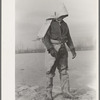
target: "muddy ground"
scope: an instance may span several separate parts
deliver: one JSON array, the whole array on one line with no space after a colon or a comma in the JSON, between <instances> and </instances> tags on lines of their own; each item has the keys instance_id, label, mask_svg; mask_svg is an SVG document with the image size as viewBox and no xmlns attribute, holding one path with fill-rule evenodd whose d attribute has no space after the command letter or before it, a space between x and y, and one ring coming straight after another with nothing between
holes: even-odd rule
<instances>
[{"instance_id":1,"label":"muddy ground","mask_svg":"<svg viewBox=\"0 0 100 100\"><path fill-rule=\"evenodd\" d=\"M45 76L46 70L44 62L45 58L44 57L44 53L33 53L29 54L17 54L16 57L16 71L15 69L16 74L15 78L16 82L16 100L44 100L45 94L46 77ZM95 51L79 51L78 50L76 59L72 60L71 58L71 54L69 51L69 70L68 70L70 77L70 82L71 92L75 95L79 97L79 99L77 100L96 100L96 72L96 55ZM54 83L53 94L54 100L62 100L62 97L60 89L60 84L59 75L58 71L56 71L56 75L54 79ZM68 98L64 100L70 100Z\"/></svg>"}]
</instances>

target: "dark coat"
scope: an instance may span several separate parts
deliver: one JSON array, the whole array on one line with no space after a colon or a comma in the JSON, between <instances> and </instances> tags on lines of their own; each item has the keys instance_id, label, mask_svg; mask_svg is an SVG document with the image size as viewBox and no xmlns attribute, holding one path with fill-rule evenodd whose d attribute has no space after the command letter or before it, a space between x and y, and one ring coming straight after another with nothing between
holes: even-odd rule
<instances>
[{"instance_id":1,"label":"dark coat","mask_svg":"<svg viewBox=\"0 0 100 100\"><path fill-rule=\"evenodd\" d=\"M43 40L43 42L47 49L48 50L52 48L53 48L53 43L52 45L51 39L56 40L63 42L65 42L67 44L71 51L73 51L74 50L75 51L73 43L70 35L69 29L67 23L65 23L62 19L62 23L61 21L60 26L59 24L56 20L52 20L51 24L48 30L47 31L47 32L44 37Z\"/></svg>"}]
</instances>

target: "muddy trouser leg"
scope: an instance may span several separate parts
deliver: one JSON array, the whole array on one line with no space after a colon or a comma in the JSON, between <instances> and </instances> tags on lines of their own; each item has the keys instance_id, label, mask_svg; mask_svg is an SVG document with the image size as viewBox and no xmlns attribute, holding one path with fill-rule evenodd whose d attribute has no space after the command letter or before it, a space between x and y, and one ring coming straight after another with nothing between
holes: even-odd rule
<instances>
[{"instance_id":1,"label":"muddy trouser leg","mask_svg":"<svg viewBox=\"0 0 100 100\"><path fill-rule=\"evenodd\" d=\"M69 78L69 74L68 76L67 70L63 70L62 72L61 70L60 78L61 84L61 88L62 92L65 97L71 97L69 98L73 97L71 93L70 94L70 89Z\"/></svg>"},{"instance_id":2,"label":"muddy trouser leg","mask_svg":"<svg viewBox=\"0 0 100 100\"><path fill-rule=\"evenodd\" d=\"M58 68L60 75L60 76L61 90L64 97L69 97L69 98L73 97L71 93L70 92L70 87L69 80L69 76L67 70L68 72L68 57L65 55L63 55L60 60L59 64L59 68Z\"/></svg>"},{"instance_id":3,"label":"muddy trouser leg","mask_svg":"<svg viewBox=\"0 0 100 100\"><path fill-rule=\"evenodd\" d=\"M47 79L46 92L47 96L46 94L47 98L46 100L53 100L52 94L53 84L53 77L55 76L51 74L47 74Z\"/></svg>"},{"instance_id":4,"label":"muddy trouser leg","mask_svg":"<svg viewBox=\"0 0 100 100\"><path fill-rule=\"evenodd\" d=\"M52 66L54 66L54 64L56 60L56 58L51 56L48 52L49 51L46 51L45 56L45 65L47 69L46 78L47 76L47 85L46 85L47 99L45 100L52 100L52 96L53 82L53 78L55 75L55 71L56 69L51 70ZM61 45L56 45L54 46L57 51L59 50L60 46Z\"/></svg>"},{"instance_id":5,"label":"muddy trouser leg","mask_svg":"<svg viewBox=\"0 0 100 100\"><path fill-rule=\"evenodd\" d=\"M52 94L53 84L53 77L55 76L56 64L54 62L54 65L51 69L51 70L46 73L47 75L47 85L46 89L47 95L47 99L45 100L53 100ZM54 68L54 66L55 66L55 67Z\"/></svg>"},{"instance_id":6,"label":"muddy trouser leg","mask_svg":"<svg viewBox=\"0 0 100 100\"><path fill-rule=\"evenodd\" d=\"M55 72L57 64L55 60L54 64L50 70L51 71L49 71L45 74L47 74L47 85L46 89L47 93L47 97L50 98L46 100L53 100L52 94L53 84L53 77L55 76Z\"/></svg>"}]
</instances>

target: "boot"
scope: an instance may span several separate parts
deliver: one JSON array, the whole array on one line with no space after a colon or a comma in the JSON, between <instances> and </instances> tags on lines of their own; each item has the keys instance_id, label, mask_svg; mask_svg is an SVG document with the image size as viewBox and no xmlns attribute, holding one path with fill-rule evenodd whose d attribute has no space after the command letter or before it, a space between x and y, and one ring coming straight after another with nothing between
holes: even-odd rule
<instances>
[{"instance_id":1,"label":"boot","mask_svg":"<svg viewBox=\"0 0 100 100\"><path fill-rule=\"evenodd\" d=\"M67 72L66 74L62 74L60 75L61 85L61 90L64 98L76 99L76 97L71 94L70 89L69 80L69 76Z\"/></svg>"},{"instance_id":2,"label":"boot","mask_svg":"<svg viewBox=\"0 0 100 100\"><path fill-rule=\"evenodd\" d=\"M52 94L53 82L53 77L47 77L47 84L46 91L46 95L45 100L53 100Z\"/></svg>"},{"instance_id":3,"label":"boot","mask_svg":"<svg viewBox=\"0 0 100 100\"><path fill-rule=\"evenodd\" d=\"M46 95L45 100L53 100L52 93L51 91L47 91Z\"/></svg>"}]
</instances>

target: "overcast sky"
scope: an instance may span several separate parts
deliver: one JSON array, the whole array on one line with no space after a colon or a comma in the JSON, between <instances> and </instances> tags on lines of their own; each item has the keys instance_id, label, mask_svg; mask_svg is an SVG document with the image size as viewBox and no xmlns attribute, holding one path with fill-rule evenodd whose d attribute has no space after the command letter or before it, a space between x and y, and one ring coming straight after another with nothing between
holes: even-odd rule
<instances>
[{"instance_id":1,"label":"overcast sky","mask_svg":"<svg viewBox=\"0 0 100 100\"><path fill-rule=\"evenodd\" d=\"M39 31L41 26L46 18L50 16L56 7L60 4L59 0L16 0L16 9L15 13L16 13L15 17L16 21L15 20L16 26L16 45L20 44L20 43L24 44L24 46L28 47L35 46L32 44L34 44L32 40L35 38ZM69 15L69 17L65 18L65 20L69 26L71 37L72 35L73 40L83 38L81 39L88 37L92 38L96 36L97 26L97 9L98 9L97 5L97 0L62 0L67 8Z\"/></svg>"}]
</instances>

